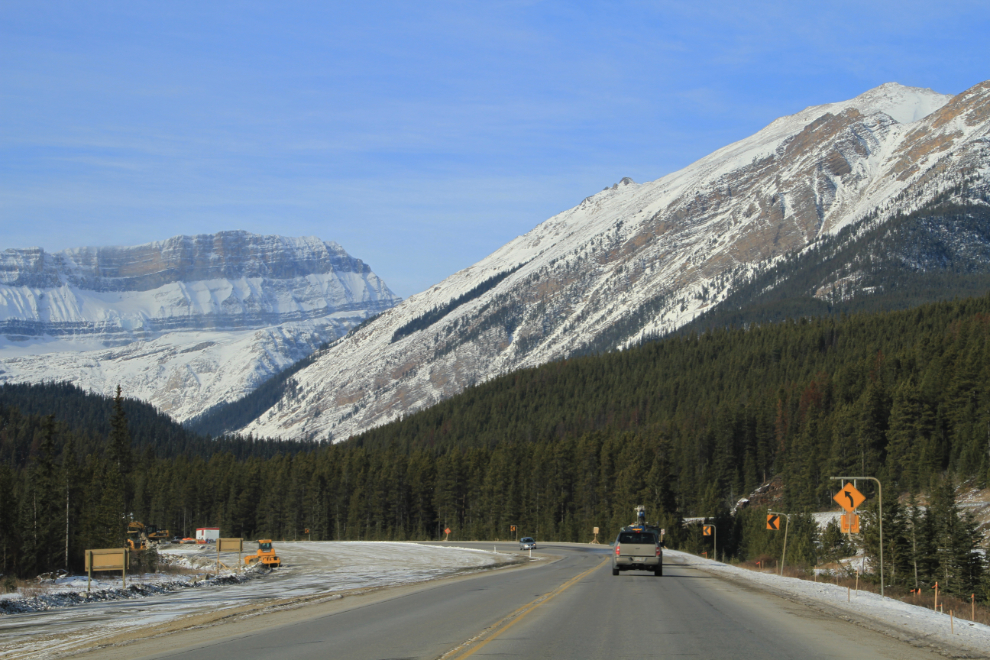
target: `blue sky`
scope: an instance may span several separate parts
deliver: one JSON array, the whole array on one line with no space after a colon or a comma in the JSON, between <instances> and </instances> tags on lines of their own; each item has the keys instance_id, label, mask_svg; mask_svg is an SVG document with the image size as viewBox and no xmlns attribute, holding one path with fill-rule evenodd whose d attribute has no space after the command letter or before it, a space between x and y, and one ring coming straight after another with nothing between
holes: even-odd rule
<instances>
[{"instance_id":1,"label":"blue sky","mask_svg":"<svg viewBox=\"0 0 990 660\"><path fill-rule=\"evenodd\" d=\"M369 264L400 296L410 295L473 263L548 218L627 175L639 182L656 179L803 107L850 98L890 80L956 94L990 77L990 6L985 2L606 2L407 3L39 2L0 3L0 248L39 246L52 250L83 245L123 245L227 229L332 239Z\"/></svg>"}]
</instances>

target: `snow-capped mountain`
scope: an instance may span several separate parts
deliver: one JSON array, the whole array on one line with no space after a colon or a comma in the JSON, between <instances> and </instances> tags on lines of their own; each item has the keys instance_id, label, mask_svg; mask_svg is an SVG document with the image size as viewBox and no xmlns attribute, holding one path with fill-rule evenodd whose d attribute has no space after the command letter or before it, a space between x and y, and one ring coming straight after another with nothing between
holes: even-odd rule
<instances>
[{"instance_id":1,"label":"snow-capped mountain","mask_svg":"<svg viewBox=\"0 0 990 660\"><path fill-rule=\"evenodd\" d=\"M748 273L876 211L877 221L921 206L949 187L986 177L990 164L990 81L954 96L889 83L848 101L813 107L777 120L753 136L719 150L680 171L643 185L625 179L536 227L473 266L408 299L333 345L296 375L291 392L242 430L272 436L340 439L420 410L477 382L526 366L533 366L583 350L621 347L646 334L673 330L726 297L733 277Z\"/></svg>"},{"instance_id":2,"label":"snow-capped mountain","mask_svg":"<svg viewBox=\"0 0 990 660\"><path fill-rule=\"evenodd\" d=\"M0 251L0 381L68 380L93 391L110 393L119 383L128 395L151 402L180 421L196 415L212 405L242 397L269 376L337 338L361 322L400 301L365 263L348 255L340 245L311 237L290 238L233 231L212 235L182 236L134 247L78 248L49 253L39 248Z\"/></svg>"}]
</instances>

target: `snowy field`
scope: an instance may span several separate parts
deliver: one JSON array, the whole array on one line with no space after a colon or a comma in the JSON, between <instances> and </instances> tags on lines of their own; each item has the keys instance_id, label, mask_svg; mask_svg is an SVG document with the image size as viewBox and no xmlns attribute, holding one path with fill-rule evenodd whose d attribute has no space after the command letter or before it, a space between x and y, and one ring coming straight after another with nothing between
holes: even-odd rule
<instances>
[{"instance_id":1,"label":"snowy field","mask_svg":"<svg viewBox=\"0 0 990 660\"><path fill-rule=\"evenodd\" d=\"M128 576L128 586L136 585L148 595L115 598L120 593L121 577L104 574L91 586L94 593L103 592L105 600L72 604L86 594L86 575L63 579L38 600L25 600L23 595L4 595L7 604L24 603L36 611L0 615L0 658L53 657L127 631L163 623L182 617L272 600L330 594L348 590L409 584L489 568L516 561L518 555L462 548L404 543L340 542L297 542L273 544L284 565L270 573L264 570L221 570L221 584L202 580L205 573L215 571L216 552L206 546L169 546L160 551L175 565L192 572L188 575ZM225 552L220 561L234 567L238 556Z\"/></svg>"},{"instance_id":2,"label":"snowy field","mask_svg":"<svg viewBox=\"0 0 990 660\"><path fill-rule=\"evenodd\" d=\"M928 609L863 591L849 595L846 587L822 582L815 582L779 576L773 573L756 572L672 550L666 550L665 555L685 566L692 566L713 574L746 581L768 590L807 601L816 601L842 612L851 620L868 623L872 621L901 630L915 642L923 643L927 640L957 647L961 646L982 652L980 658L990 649L990 626L954 618L954 633L948 613L940 614Z\"/></svg>"}]
</instances>

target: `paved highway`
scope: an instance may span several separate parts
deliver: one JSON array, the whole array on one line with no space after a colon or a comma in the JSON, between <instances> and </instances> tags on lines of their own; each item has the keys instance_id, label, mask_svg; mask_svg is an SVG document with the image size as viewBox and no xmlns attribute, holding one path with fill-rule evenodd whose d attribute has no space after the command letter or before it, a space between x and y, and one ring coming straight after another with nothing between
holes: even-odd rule
<instances>
[{"instance_id":1,"label":"paved highway","mask_svg":"<svg viewBox=\"0 0 990 660\"><path fill-rule=\"evenodd\" d=\"M279 660L318 658L360 659L517 657L522 658L646 658L683 656L705 658L893 658L909 660L939 656L779 597L712 577L693 568L666 562L664 578L632 571L613 577L609 569L609 547L549 546L540 551L562 557L556 562L531 568L507 570L379 596L362 605L357 599L328 614L296 609L292 622L275 625L256 619L253 629L215 627L212 635L182 633L115 650L129 657L224 658ZM102 650L103 658L117 654Z\"/></svg>"}]
</instances>

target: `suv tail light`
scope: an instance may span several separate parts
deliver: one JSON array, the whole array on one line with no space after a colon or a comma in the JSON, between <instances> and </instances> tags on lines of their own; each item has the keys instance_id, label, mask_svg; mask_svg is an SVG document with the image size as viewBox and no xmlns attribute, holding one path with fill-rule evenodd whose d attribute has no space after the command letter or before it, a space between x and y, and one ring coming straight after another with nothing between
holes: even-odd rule
<instances>
[{"instance_id":1,"label":"suv tail light","mask_svg":"<svg viewBox=\"0 0 990 660\"><path fill-rule=\"evenodd\" d=\"M656 556L658 557L661 556L661 549L658 545L658 547L656 547L655 557Z\"/></svg>"},{"instance_id":2,"label":"suv tail light","mask_svg":"<svg viewBox=\"0 0 990 660\"><path fill-rule=\"evenodd\" d=\"M615 548L615 554L616 556L620 556L620 551L621 547L618 543Z\"/></svg>"}]
</instances>

